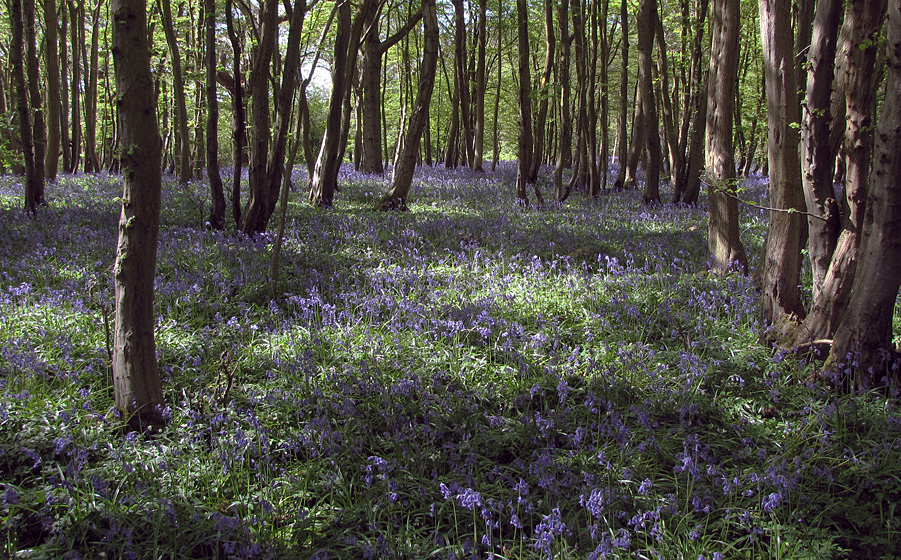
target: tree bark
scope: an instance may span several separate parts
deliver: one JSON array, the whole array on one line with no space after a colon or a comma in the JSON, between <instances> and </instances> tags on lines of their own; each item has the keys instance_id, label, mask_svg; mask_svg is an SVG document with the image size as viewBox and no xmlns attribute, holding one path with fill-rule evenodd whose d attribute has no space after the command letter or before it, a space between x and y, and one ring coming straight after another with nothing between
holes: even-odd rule
<instances>
[{"instance_id":1,"label":"tree bark","mask_svg":"<svg viewBox=\"0 0 901 560\"><path fill-rule=\"evenodd\" d=\"M155 321L153 305L161 194L160 143L155 107L156 103L149 62L150 56L146 19L146 5L144 0L112 0L113 50L117 89L117 104L120 120L121 157L124 181L116 260L113 273L115 284L115 316L112 365L116 405L134 427L161 424L164 401L156 358L154 334Z\"/></svg>"},{"instance_id":2,"label":"tree bark","mask_svg":"<svg viewBox=\"0 0 901 560\"><path fill-rule=\"evenodd\" d=\"M873 39L880 30L885 16L886 0L854 0L848 5L845 17L849 44L858 46L843 49L841 66L846 74L841 88L845 97L845 135L843 148L846 174L844 196L841 202L841 230L820 290L795 339L798 344L812 340L832 339L843 318L855 279L860 246L860 234L865 214L868 194L868 178L873 139L872 122L871 118L874 100L872 80L878 42Z\"/></svg>"},{"instance_id":3,"label":"tree bark","mask_svg":"<svg viewBox=\"0 0 901 560\"><path fill-rule=\"evenodd\" d=\"M528 174L528 182L533 184L537 181L542 160L542 153L544 149L545 131L549 101L551 79L554 68L555 44L553 8L552 0L545 0L544 4L545 12L545 28L546 42L545 61L539 93L538 115L534 125L534 139L530 170Z\"/></svg>"},{"instance_id":4,"label":"tree bark","mask_svg":"<svg viewBox=\"0 0 901 560\"><path fill-rule=\"evenodd\" d=\"M84 29L85 25L84 16L84 4L70 0L69 1L71 44L72 76L70 84L72 94L71 101L71 107L72 115L70 128L72 132L71 143L71 167L66 169L69 173L73 173L77 170L81 157L82 130L81 113L81 103L82 75L81 54L84 50Z\"/></svg>"},{"instance_id":5,"label":"tree bark","mask_svg":"<svg viewBox=\"0 0 901 560\"><path fill-rule=\"evenodd\" d=\"M711 28L712 41L708 77L708 95L706 127L706 170L708 183L709 215L708 245L711 272L720 274L729 272L736 267L743 269L747 268L747 258L739 236L733 143L733 116L734 88L736 82L740 17L739 0L713 0Z\"/></svg>"},{"instance_id":6,"label":"tree bark","mask_svg":"<svg viewBox=\"0 0 901 560\"><path fill-rule=\"evenodd\" d=\"M854 385L864 391L882 381L882 375L898 377L897 370L893 374L887 366L891 363L893 350L891 346L893 311L901 284L901 105L897 102L901 97L901 1L892 0L888 1L886 100L895 100L884 104L877 132L871 184L861 238L860 260L847 310L836 334L825 368L852 375Z\"/></svg>"},{"instance_id":7,"label":"tree bark","mask_svg":"<svg viewBox=\"0 0 901 560\"><path fill-rule=\"evenodd\" d=\"M673 198L674 203L681 202L692 205L697 203L700 190L700 181L703 164L704 138L707 94L706 96L707 73L702 67L703 43L703 36L709 4L707 0L698 1L696 16L696 30L693 41L689 79L690 83L683 108L683 116L680 134L680 153L683 153L683 162L684 170L676 176Z\"/></svg>"},{"instance_id":8,"label":"tree bark","mask_svg":"<svg viewBox=\"0 0 901 560\"><path fill-rule=\"evenodd\" d=\"M629 67L628 63L629 41L627 0L622 0L620 15L622 31L621 58L620 103L619 128L618 132L619 138L618 143L619 149L617 157L618 165L618 175L613 188L618 190L626 187L627 180L628 138L627 126L628 116L628 73Z\"/></svg>"},{"instance_id":9,"label":"tree bark","mask_svg":"<svg viewBox=\"0 0 901 560\"><path fill-rule=\"evenodd\" d=\"M568 21L569 16L568 11L569 2L561 1L558 5L558 15L557 19L560 30L561 53L558 68L558 80L561 85L560 114L560 122L558 138L558 148L557 159L553 176L555 200L561 203L567 199L571 191L572 184L568 182L564 189L563 172L571 158L572 131L571 100L570 69L571 47L573 36L569 34Z\"/></svg>"},{"instance_id":10,"label":"tree bark","mask_svg":"<svg viewBox=\"0 0 901 560\"><path fill-rule=\"evenodd\" d=\"M764 323L774 328L768 336L781 344L792 335L795 326L805 313L800 297L800 264L801 256L803 197L797 146L799 141L796 125L800 120L799 106L797 97L790 6L781 0L759 0L760 26L763 50L768 108L769 205L777 211L771 211L766 239L761 258L761 313Z\"/></svg>"},{"instance_id":11,"label":"tree bark","mask_svg":"<svg viewBox=\"0 0 901 560\"><path fill-rule=\"evenodd\" d=\"M466 61L467 48L466 43L466 31L464 15L464 0L452 0L455 9L454 13L455 31L455 73L459 99L460 120L462 136L463 154L466 164L472 168L474 164L473 147L473 137L471 115L469 83Z\"/></svg>"},{"instance_id":12,"label":"tree bark","mask_svg":"<svg viewBox=\"0 0 901 560\"><path fill-rule=\"evenodd\" d=\"M61 82L60 87L60 136L62 159L62 168L64 172L69 172L72 167L72 151L69 121L69 74L68 35L68 13L65 0L61 0L58 9L60 26L58 39Z\"/></svg>"},{"instance_id":13,"label":"tree bark","mask_svg":"<svg viewBox=\"0 0 901 560\"><path fill-rule=\"evenodd\" d=\"M99 156L97 152L96 130L97 126L97 110L99 63L100 15L104 0L99 0L92 14L92 33L90 53L84 52L84 94L83 98L84 102L85 148L85 172L99 172L101 168Z\"/></svg>"},{"instance_id":14,"label":"tree bark","mask_svg":"<svg viewBox=\"0 0 901 560\"><path fill-rule=\"evenodd\" d=\"M405 210L407 197L409 193L419 150L420 139L428 120L428 111L434 87L438 54L438 24L435 0L422 0L422 13L424 17L423 54L420 70L417 98L410 119L406 137L403 144L403 150L393 170L392 185L390 189L377 206L376 210Z\"/></svg>"}]
</instances>

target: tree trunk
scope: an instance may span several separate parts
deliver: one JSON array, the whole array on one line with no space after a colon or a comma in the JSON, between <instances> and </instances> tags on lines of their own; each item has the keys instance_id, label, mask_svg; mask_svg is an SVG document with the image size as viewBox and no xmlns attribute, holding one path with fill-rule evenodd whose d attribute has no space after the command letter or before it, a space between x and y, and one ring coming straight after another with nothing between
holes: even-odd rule
<instances>
[{"instance_id":1,"label":"tree trunk","mask_svg":"<svg viewBox=\"0 0 901 560\"><path fill-rule=\"evenodd\" d=\"M28 89L30 101L29 109L32 118L34 154L34 180L32 196L36 205L45 205L44 182L44 166L46 155L46 145L47 139L43 103L40 88L42 80L39 67L35 26L35 5L34 0L24 0L23 6L24 28L24 37L26 44L26 59L28 74Z\"/></svg>"},{"instance_id":2,"label":"tree trunk","mask_svg":"<svg viewBox=\"0 0 901 560\"><path fill-rule=\"evenodd\" d=\"M120 138L123 149L121 158L124 180L122 209L119 224L119 237L114 271L115 289L115 317L112 364L116 405L133 427L162 424L163 395L156 358L154 334L155 322L153 305L161 194L160 143L155 107L156 103L149 62L150 56L146 19L146 5L144 0L112 0L113 50L117 89L117 105L120 118Z\"/></svg>"},{"instance_id":3,"label":"tree trunk","mask_svg":"<svg viewBox=\"0 0 901 560\"><path fill-rule=\"evenodd\" d=\"M486 78L487 21L487 0L479 0L477 30L478 35L477 42L477 48L478 54L477 58L474 93L473 138L473 164L472 169L476 171L483 171L484 145L485 113Z\"/></svg>"},{"instance_id":4,"label":"tree trunk","mask_svg":"<svg viewBox=\"0 0 901 560\"><path fill-rule=\"evenodd\" d=\"M472 168L474 164L473 145L473 138L470 101L469 80L466 63L467 48L466 43L466 31L464 15L464 0L452 0L455 10L454 15L455 27L455 72L459 101L461 129L462 133L463 155L465 159L465 163Z\"/></svg>"},{"instance_id":5,"label":"tree trunk","mask_svg":"<svg viewBox=\"0 0 901 560\"><path fill-rule=\"evenodd\" d=\"M530 169L528 175L528 182L533 184L537 181L542 160L542 153L544 149L545 131L550 93L550 84L554 67L555 45L553 6L552 0L545 0L544 4L545 12L545 24L546 46L545 61L539 93L538 115L534 125L534 142Z\"/></svg>"},{"instance_id":6,"label":"tree trunk","mask_svg":"<svg viewBox=\"0 0 901 560\"><path fill-rule=\"evenodd\" d=\"M618 176L613 186L618 190L626 187L626 164L628 156L628 135L627 131L628 111L628 72L629 68L628 61L629 44L627 0L622 0L620 15L622 31L621 62L619 130L618 131L619 138L618 143L619 149L617 157L618 163Z\"/></svg>"},{"instance_id":7,"label":"tree trunk","mask_svg":"<svg viewBox=\"0 0 901 560\"><path fill-rule=\"evenodd\" d=\"M99 172L101 168L99 156L97 152L96 130L97 126L97 110L99 63L100 16L104 0L99 0L92 15L92 34L89 61L87 52L84 53L84 95L85 153L85 172Z\"/></svg>"},{"instance_id":8,"label":"tree trunk","mask_svg":"<svg viewBox=\"0 0 901 560\"><path fill-rule=\"evenodd\" d=\"M48 180L55 181L58 172L60 149L60 73L58 50L58 22L56 0L44 0L45 16L45 25L47 89L47 141L45 163L45 175Z\"/></svg>"},{"instance_id":9,"label":"tree trunk","mask_svg":"<svg viewBox=\"0 0 901 560\"><path fill-rule=\"evenodd\" d=\"M22 0L12 0L10 5L11 27L11 46L10 51L13 76L16 88L16 99L20 138L23 152L25 172L25 186L24 207L27 213L32 214L36 213L37 203L36 194L39 190L38 182L41 180L37 173L37 167L34 155L33 129L31 123L24 49L24 20Z\"/></svg>"},{"instance_id":10,"label":"tree trunk","mask_svg":"<svg viewBox=\"0 0 901 560\"><path fill-rule=\"evenodd\" d=\"M659 203L660 151L660 139L658 127L658 118L653 84L652 69L652 56L657 16L657 0L641 0L638 17L638 40L639 56L638 60L639 76L639 95L641 102L645 132L645 138L648 155L648 163L645 173L645 188L643 198L645 204Z\"/></svg>"},{"instance_id":11,"label":"tree trunk","mask_svg":"<svg viewBox=\"0 0 901 560\"><path fill-rule=\"evenodd\" d=\"M365 13L376 7L371 0L366 0L359 6L357 18L352 18L350 3L345 2L336 6L338 22L334 45L335 52L332 69L332 88L330 93L327 120L321 146L314 170L308 201L317 206L331 206L337 185L337 178L343 152L342 141L345 137L344 128L350 124L344 122L344 105L348 102L352 76L356 70L356 55L360 40Z\"/></svg>"},{"instance_id":12,"label":"tree trunk","mask_svg":"<svg viewBox=\"0 0 901 560\"><path fill-rule=\"evenodd\" d=\"M737 208L733 143L733 111L735 79L737 72L738 45L740 18L739 0L714 0L713 4L711 28L712 41L708 77L708 96L706 126L706 169L708 185L709 213L708 249L711 256L710 270L714 273L727 273L736 266L744 269L748 266L745 250L740 240Z\"/></svg>"},{"instance_id":13,"label":"tree trunk","mask_svg":"<svg viewBox=\"0 0 901 560\"><path fill-rule=\"evenodd\" d=\"M205 61L206 67L207 133L206 145L207 159L207 176L210 184L212 204L210 215L208 221L212 228L219 230L224 228L226 206L223 185L219 170L218 143L218 121L219 115L216 78L217 68L216 38L215 34L216 20L216 0L204 0L204 22L206 53Z\"/></svg>"},{"instance_id":14,"label":"tree trunk","mask_svg":"<svg viewBox=\"0 0 901 560\"><path fill-rule=\"evenodd\" d=\"M835 77L834 59L836 54L838 30L842 14L842 0L821 0L817 6L815 32L810 47L806 77L806 102L803 106L802 135L801 151L804 164L803 183L808 218L809 238L809 251L812 267L812 288L814 301L820 297L825 279L840 231L840 214L833 182L834 155L830 141L832 83Z\"/></svg>"},{"instance_id":15,"label":"tree trunk","mask_svg":"<svg viewBox=\"0 0 901 560\"><path fill-rule=\"evenodd\" d=\"M186 183L192 178L190 140L188 130L188 119L187 115L184 76L180 51L171 13L170 0L158 0L161 8L163 26L171 56L173 80L173 92L175 100L175 105L178 135L178 175L180 183Z\"/></svg>"},{"instance_id":16,"label":"tree trunk","mask_svg":"<svg viewBox=\"0 0 901 560\"><path fill-rule=\"evenodd\" d=\"M901 284L901 164L901 104L897 103L901 96L901 1L892 0L888 1L886 100L895 100L884 104L877 132L871 186L867 202L868 206L861 236L860 260L847 310L835 336L825 369L851 373L855 387L865 391L877 383L881 383L883 375L897 378L898 372L890 370L893 311Z\"/></svg>"},{"instance_id":17,"label":"tree trunk","mask_svg":"<svg viewBox=\"0 0 901 560\"><path fill-rule=\"evenodd\" d=\"M571 159L572 130L571 103L570 66L571 46L573 38L568 29L568 1L561 1L558 5L558 23L560 27L561 54L558 66L558 80L561 84L560 119L557 159L553 178L555 200L561 203L567 199L571 191L571 182L564 189L563 178L563 170Z\"/></svg>"},{"instance_id":18,"label":"tree trunk","mask_svg":"<svg viewBox=\"0 0 901 560\"><path fill-rule=\"evenodd\" d=\"M420 69L419 84L416 101L411 116L403 149L394 168L391 188L377 206L376 210L406 210L406 199L409 193L417 158L422 131L427 126L428 112L435 81L438 53L438 25L435 0L423 0L422 11L424 18L423 55Z\"/></svg>"},{"instance_id":19,"label":"tree trunk","mask_svg":"<svg viewBox=\"0 0 901 560\"><path fill-rule=\"evenodd\" d=\"M244 93L242 85L243 77L241 66L241 44L235 29L232 0L226 0L225 10L228 33L233 52L232 65L234 85L231 92L232 96L233 152L232 215L236 226L240 225L241 211L241 185L246 123L244 100Z\"/></svg>"},{"instance_id":20,"label":"tree trunk","mask_svg":"<svg viewBox=\"0 0 901 560\"><path fill-rule=\"evenodd\" d=\"M72 76L70 84L72 94L71 101L71 110L72 114L71 121L71 166L66 172L73 173L77 170L81 156L81 145L82 141L81 104L82 75L81 54L84 49L84 7L82 3L69 0L71 46Z\"/></svg>"},{"instance_id":21,"label":"tree trunk","mask_svg":"<svg viewBox=\"0 0 901 560\"><path fill-rule=\"evenodd\" d=\"M860 234L864 218L868 193L868 178L873 137L872 125L873 89L871 84L877 48L872 38L881 29L885 14L886 0L855 0L848 6L845 18L849 44L861 46L842 49L844 60L840 64L846 75L842 89L845 97L845 133L844 146L846 179L841 209L841 229L817 298L813 302L810 312L801 326L795 339L796 343L832 338L842 321L855 279L860 245Z\"/></svg>"},{"instance_id":22,"label":"tree trunk","mask_svg":"<svg viewBox=\"0 0 901 560\"><path fill-rule=\"evenodd\" d=\"M251 130L248 200L241 214L239 230L250 236L264 231L271 213L267 213L271 193L269 179L267 175L267 166L271 139L270 114L270 65L276 45L278 31L277 18L278 0L266 0L261 4L260 23L260 41L256 51L249 79L252 115Z\"/></svg>"},{"instance_id":23,"label":"tree trunk","mask_svg":"<svg viewBox=\"0 0 901 560\"><path fill-rule=\"evenodd\" d=\"M518 162L516 186L517 201L528 207L528 197L526 187L530 166L530 160L532 153L531 83L530 72L528 24L528 8L526 0L517 0L518 73L519 85L518 92L519 116L520 114L518 149Z\"/></svg>"},{"instance_id":24,"label":"tree trunk","mask_svg":"<svg viewBox=\"0 0 901 560\"><path fill-rule=\"evenodd\" d=\"M60 87L60 130L61 136L62 168L64 172L70 172L72 165L72 151L69 121L69 74L68 35L68 12L65 0L61 0L58 11L60 24L58 42L61 80Z\"/></svg>"},{"instance_id":25,"label":"tree trunk","mask_svg":"<svg viewBox=\"0 0 901 560\"><path fill-rule=\"evenodd\" d=\"M684 100L682 125L680 132L680 152L683 156L683 171L676 176L673 198L674 203L682 202L692 205L696 204L700 190L700 175L703 164L704 134L706 115L706 93L707 75L702 66L703 44L703 36L709 4L707 0L702 0L698 3L696 17L696 29L692 48L689 90Z\"/></svg>"},{"instance_id":26,"label":"tree trunk","mask_svg":"<svg viewBox=\"0 0 901 560\"><path fill-rule=\"evenodd\" d=\"M770 212L767 235L760 260L761 298L761 315L764 323L774 329L767 336L780 344L793 334L793 329L805 313L800 297L800 264L801 256L803 197L797 147L799 140L796 124L800 121L799 105L797 100L790 6L782 0L759 0L760 26L763 51L768 108L769 205L777 210Z\"/></svg>"}]
</instances>

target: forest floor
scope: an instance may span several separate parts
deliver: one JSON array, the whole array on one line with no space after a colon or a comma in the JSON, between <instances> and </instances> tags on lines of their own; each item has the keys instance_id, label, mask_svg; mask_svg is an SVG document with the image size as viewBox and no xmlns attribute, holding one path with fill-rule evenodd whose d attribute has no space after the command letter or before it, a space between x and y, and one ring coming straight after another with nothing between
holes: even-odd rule
<instances>
[{"instance_id":1,"label":"forest floor","mask_svg":"<svg viewBox=\"0 0 901 560\"><path fill-rule=\"evenodd\" d=\"M642 206L639 191L605 193L593 201L576 192L563 206L524 209L513 204L514 167L505 164L494 173L419 169L407 213L372 212L387 180L344 171L334 209L316 209L295 201L289 211L278 302L269 302L266 288L272 236L249 239L206 229L207 185L165 181L157 281L157 343L169 423L159 434L124 433L113 407L104 319L112 310L112 278L121 185L117 176L63 176L47 189L50 205L32 219L23 215L19 180L0 176L0 558L442 558L658 558L663 559L900 558L901 549L901 412L896 388L851 395L807 383L817 364L761 346L755 289L747 275L706 275L706 207ZM741 206L741 234L754 266L765 229L765 211ZM759 176L744 182L742 197L765 205L765 185ZM896 307L894 336L901 340L901 309Z\"/></svg>"}]
</instances>

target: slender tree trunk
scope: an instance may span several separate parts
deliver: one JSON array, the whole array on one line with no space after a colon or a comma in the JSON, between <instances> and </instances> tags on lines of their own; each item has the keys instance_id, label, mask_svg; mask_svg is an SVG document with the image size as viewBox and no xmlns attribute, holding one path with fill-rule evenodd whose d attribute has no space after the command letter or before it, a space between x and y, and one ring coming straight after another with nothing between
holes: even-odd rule
<instances>
[{"instance_id":1,"label":"slender tree trunk","mask_svg":"<svg viewBox=\"0 0 901 560\"><path fill-rule=\"evenodd\" d=\"M216 37L215 33L216 21L216 0L204 0L204 25L206 50L205 63L206 67L207 135L206 149L207 153L207 176L210 184L212 204L210 215L208 221L212 228L219 230L224 229L226 206L223 185L219 168L218 122L219 116L216 75L217 69Z\"/></svg>"},{"instance_id":2,"label":"slender tree trunk","mask_svg":"<svg viewBox=\"0 0 901 560\"><path fill-rule=\"evenodd\" d=\"M33 196L35 205L45 205L44 182L44 165L46 154L46 144L47 140L43 102L40 89L41 78L38 60L35 24L35 5L34 0L24 0L23 6L24 28L24 37L26 44L26 59L28 75L29 110L31 114L33 131L34 161Z\"/></svg>"},{"instance_id":3,"label":"slender tree trunk","mask_svg":"<svg viewBox=\"0 0 901 560\"><path fill-rule=\"evenodd\" d=\"M530 73L528 23L528 8L526 0L517 0L518 71L519 87L519 113L520 117L518 149L518 164L516 186L517 201L528 207L528 197L526 187L530 166L530 160L532 153L531 83Z\"/></svg>"},{"instance_id":4,"label":"slender tree trunk","mask_svg":"<svg viewBox=\"0 0 901 560\"><path fill-rule=\"evenodd\" d=\"M393 170L392 185L390 189L377 206L377 210L406 210L406 201L412 182L422 131L427 126L429 106L434 87L437 66L439 33L435 0L422 0L422 11L424 19L423 53L419 77L419 84L416 101L411 115L403 150Z\"/></svg>"},{"instance_id":5,"label":"slender tree trunk","mask_svg":"<svg viewBox=\"0 0 901 560\"><path fill-rule=\"evenodd\" d=\"M855 387L865 390L882 381L882 376L898 378L898 370L890 370L893 311L901 284L901 164L901 105L897 102L901 97L901 2L897 0L888 1L886 98L895 102L885 102L878 127L872 177L861 237L860 259L847 309L835 336L825 369L839 372L851 370Z\"/></svg>"},{"instance_id":6,"label":"slender tree trunk","mask_svg":"<svg viewBox=\"0 0 901 560\"><path fill-rule=\"evenodd\" d=\"M571 46L573 38L569 31L568 22L569 16L568 12L569 2L561 1L558 5L558 16L557 20L560 27L561 55L558 67L558 80L561 85L560 118L557 159L553 176L555 200L561 203L567 199L571 191L572 184L568 182L565 189L563 181L563 170L571 159L572 130L570 73Z\"/></svg>"},{"instance_id":7,"label":"slender tree trunk","mask_svg":"<svg viewBox=\"0 0 901 560\"><path fill-rule=\"evenodd\" d=\"M620 15L622 31L621 58L620 103L619 128L618 132L619 138L618 143L619 149L617 158L618 162L618 175L614 187L618 190L626 187L627 179L628 139L627 127L628 115L628 65L629 41L627 0L622 0Z\"/></svg>"},{"instance_id":8,"label":"slender tree trunk","mask_svg":"<svg viewBox=\"0 0 901 560\"><path fill-rule=\"evenodd\" d=\"M669 79L670 73L662 21L660 17L656 18L655 31L658 46L657 51L657 65L659 77L659 87L662 112L662 119L667 148L671 179L673 185L682 181L681 176L683 169L683 154L680 150L678 135L676 129L676 118L669 92L670 88Z\"/></svg>"},{"instance_id":9,"label":"slender tree trunk","mask_svg":"<svg viewBox=\"0 0 901 560\"><path fill-rule=\"evenodd\" d=\"M653 84L652 69L652 56L657 16L656 0L641 0L638 17L639 77L639 95L641 102L645 132L645 138L648 155L648 163L645 173L645 189L643 197L645 204L652 204L660 202L659 189L660 165L660 139L658 127L658 118Z\"/></svg>"},{"instance_id":10,"label":"slender tree trunk","mask_svg":"<svg viewBox=\"0 0 901 560\"><path fill-rule=\"evenodd\" d=\"M171 12L170 0L158 0L161 8L163 26L171 57L173 80L173 89L178 135L178 174L180 183L186 183L192 178L190 139L188 131L188 123L184 77L180 50Z\"/></svg>"},{"instance_id":11,"label":"slender tree trunk","mask_svg":"<svg viewBox=\"0 0 901 560\"><path fill-rule=\"evenodd\" d=\"M553 6L552 0L545 0L544 4L545 12L545 24L546 46L545 61L539 93L538 113L534 128L534 142L530 169L528 175L528 182L533 184L537 181L542 160L542 153L544 149L545 131L550 93L550 87L552 75L554 68L555 44Z\"/></svg>"},{"instance_id":12,"label":"slender tree trunk","mask_svg":"<svg viewBox=\"0 0 901 560\"><path fill-rule=\"evenodd\" d=\"M58 13L60 25L58 38L60 70L61 77L60 84L60 127L62 159L62 168L66 173L72 169L72 151L69 121L69 74L68 35L68 13L65 0L60 0Z\"/></svg>"},{"instance_id":13,"label":"slender tree trunk","mask_svg":"<svg viewBox=\"0 0 901 560\"><path fill-rule=\"evenodd\" d=\"M153 300L161 198L160 143L155 107L156 103L149 62L150 58L146 20L146 4L144 0L112 0L113 50L117 89L117 102L120 118L120 137L123 148L121 157L124 180L122 209L119 224L119 237L114 271L115 289L115 317L112 364L116 405L132 426L160 425L163 421L162 410L164 402L156 358L154 334L155 324Z\"/></svg>"},{"instance_id":14,"label":"slender tree trunk","mask_svg":"<svg viewBox=\"0 0 901 560\"><path fill-rule=\"evenodd\" d=\"M740 17L739 0L714 0L711 27L712 40L709 71L706 129L706 170L708 182L709 214L708 248L711 256L711 271L715 273L726 273L736 266L746 269L747 260L744 248L739 237L737 202L735 198L736 184L733 144L733 112L735 77L737 73L737 61Z\"/></svg>"},{"instance_id":15,"label":"slender tree trunk","mask_svg":"<svg viewBox=\"0 0 901 560\"><path fill-rule=\"evenodd\" d=\"M797 147L799 140L796 124L800 121L800 110L797 97L790 6L781 0L759 0L760 25L763 50L768 109L769 204L777 211L771 211L766 239L762 253L759 273L761 286L761 316L765 324L774 328L767 336L780 343L784 343L805 313L800 297L800 269L801 255L803 196Z\"/></svg>"},{"instance_id":16,"label":"slender tree trunk","mask_svg":"<svg viewBox=\"0 0 901 560\"><path fill-rule=\"evenodd\" d=\"M71 106L72 115L71 122L72 137L71 142L72 153L71 160L71 168L66 170L72 174L77 170L81 156L82 131L81 112L81 100L82 76L81 54L84 50L84 7L82 3L69 0L71 43L72 77L70 84L72 93Z\"/></svg>"},{"instance_id":17,"label":"slender tree trunk","mask_svg":"<svg viewBox=\"0 0 901 560\"><path fill-rule=\"evenodd\" d=\"M750 125L751 135L745 155L744 163L741 174L744 178L750 175L757 148L757 126L766 96L766 83L765 76L761 76L761 92L758 97L753 117Z\"/></svg>"},{"instance_id":18,"label":"slender tree trunk","mask_svg":"<svg viewBox=\"0 0 901 560\"><path fill-rule=\"evenodd\" d=\"M97 126L97 106L99 67L100 16L104 0L99 0L92 15L92 34L89 61L85 53L84 93L85 155L85 172L97 172L101 169L99 156L97 150L96 130Z\"/></svg>"},{"instance_id":19,"label":"slender tree trunk","mask_svg":"<svg viewBox=\"0 0 901 560\"><path fill-rule=\"evenodd\" d=\"M483 172L485 115L486 74L487 26L487 0L479 0L478 8L477 37L477 55L473 107L474 112L473 119L474 124L473 129L474 136L473 143L473 170Z\"/></svg>"},{"instance_id":20,"label":"slender tree trunk","mask_svg":"<svg viewBox=\"0 0 901 560\"><path fill-rule=\"evenodd\" d=\"M45 175L48 180L55 181L58 172L60 149L60 72L58 50L58 22L56 0L44 0L45 16L45 26L47 89L47 141L45 163Z\"/></svg>"},{"instance_id":21,"label":"slender tree trunk","mask_svg":"<svg viewBox=\"0 0 901 560\"><path fill-rule=\"evenodd\" d=\"M701 180L705 159L705 127L707 115L708 97L706 93L702 91L697 100L698 105L695 110L688 150L688 161L686 167L685 190L681 201L692 206L697 204L701 188ZM705 71L701 78L703 84L708 82L708 73Z\"/></svg>"},{"instance_id":22,"label":"slender tree trunk","mask_svg":"<svg viewBox=\"0 0 901 560\"><path fill-rule=\"evenodd\" d=\"M10 54L14 80L16 88L16 99L20 138L23 152L25 172L25 184L24 209L30 214L35 214L37 206L36 194L39 189L38 182L37 167L34 155L33 129L31 123L25 60L24 43L24 20L22 0L11 0L10 6L11 26L11 43Z\"/></svg>"},{"instance_id":23,"label":"slender tree trunk","mask_svg":"<svg viewBox=\"0 0 901 560\"><path fill-rule=\"evenodd\" d=\"M459 99L460 119L462 135L463 154L466 164L472 168L474 167L473 140L470 99L469 80L466 62L467 49L466 42L466 31L464 15L464 0L452 0L455 10L455 74Z\"/></svg>"},{"instance_id":24,"label":"slender tree trunk","mask_svg":"<svg viewBox=\"0 0 901 560\"><path fill-rule=\"evenodd\" d=\"M244 105L243 76L241 68L241 44L236 31L233 12L233 0L226 0L225 8L227 28L233 54L232 62L233 78L234 85L232 89L233 157L232 210L232 216L236 225L240 225L241 211L241 188L242 170L246 124L245 109Z\"/></svg>"},{"instance_id":25,"label":"slender tree trunk","mask_svg":"<svg viewBox=\"0 0 901 560\"><path fill-rule=\"evenodd\" d=\"M495 99L493 122L493 148L492 171L494 171L498 162L500 149L499 142L499 129L498 125L499 119L499 110L501 94L502 72L502 47L503 27L502 23L503 5L503 0L498 0L497 23L497 34L498 38L497 45L497 73Z\"/></svg>"}]
</instances>

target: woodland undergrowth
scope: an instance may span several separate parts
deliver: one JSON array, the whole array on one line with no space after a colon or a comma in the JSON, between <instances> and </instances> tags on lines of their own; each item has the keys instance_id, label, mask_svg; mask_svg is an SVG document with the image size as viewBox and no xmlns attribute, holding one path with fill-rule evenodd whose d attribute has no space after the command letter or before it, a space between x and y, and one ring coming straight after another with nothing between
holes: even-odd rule
<instances>
[{"instance_id":1,"label":"woodland undergrowth","mask_svg":"<svg viewBox=\"0 0 901 560\"><path fill-rule=\"evenodd\" d=\"M109 175L63 176L47 189L50 205L30 219L21 211L22 187L15 177L0 177L0 558L331 558L659 559L901 558L901 415L895 386L852 395L807 383L817 363L762 346L755 289L747 275L706 275L706 207L642 206L639 191L605 192L593 201L576 192L562 207L522 208L513 203L515 168L507 163L493 173L418 169L408 212L373 212L388 179L343 171L334 209L316 209L296 202L289 208L278 301L269 302L266 276L273 237L244 238L204 228L208 187L165 180L156 288L158 357L164 382L168 426L158 434L125 433L112 405L106 324L110 318L120 179ZM754 265L766 227L766 211L743 204L740 233ZM765 180L755 176L743 182L742 197L765 207ZM896 306L894 336L901 339L901 313Z\"/></svg>"}]
</instances>

